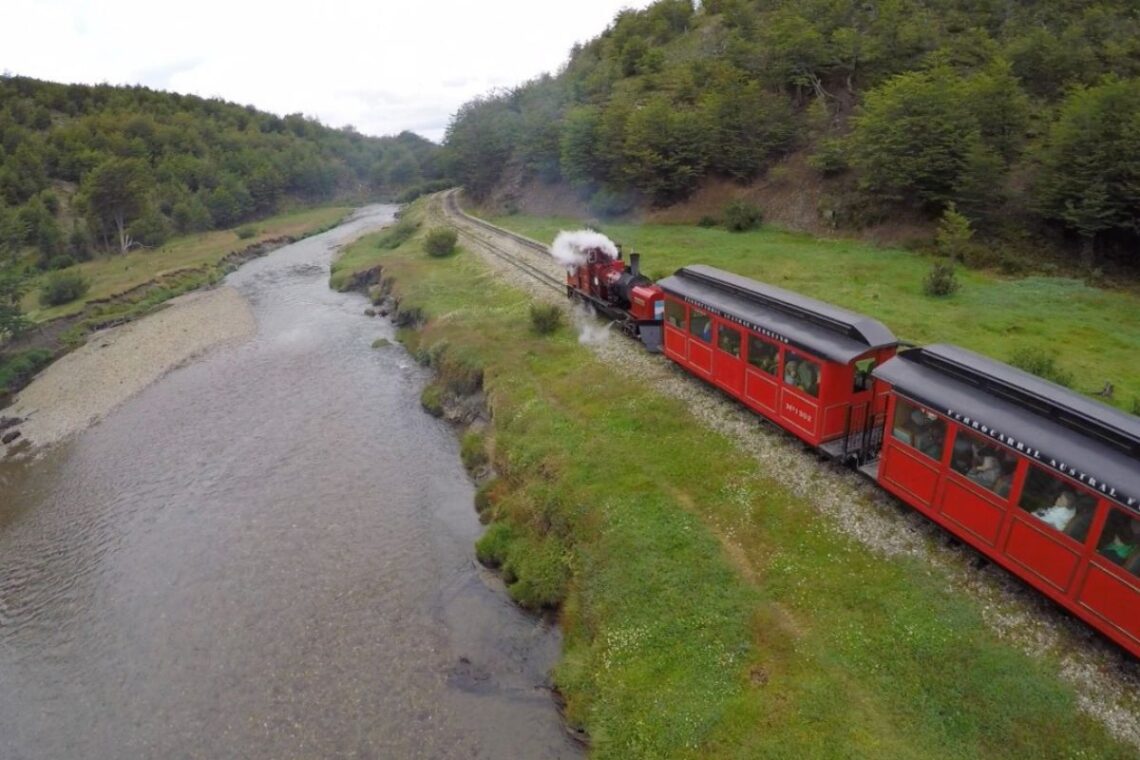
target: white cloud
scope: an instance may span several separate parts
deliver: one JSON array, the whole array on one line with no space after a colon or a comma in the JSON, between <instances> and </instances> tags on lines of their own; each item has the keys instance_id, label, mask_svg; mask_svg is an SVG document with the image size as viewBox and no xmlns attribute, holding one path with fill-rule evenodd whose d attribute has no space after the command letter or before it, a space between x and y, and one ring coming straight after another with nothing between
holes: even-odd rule
<instances>
[{"instance_id":1,"label":"white cloud","mask_svg":"<svg viewBox=\"0 0 1140 760\"><path fill-rule=\"evenodd\" d=\"M650 0L578 0L572 2L420 0L411 2L334 0L302 4L209 0L177 5L139 0L8 0L0 33L0 70L54 81L133 84L226 99L280 113L303 112L333 126L351 124L366 134L393 134L407 128L440 140L449 116L465 101L496 86L511 86L556 69L565 61L571 46L599 34L622 7L646 7Z\"/></svg>"}]
</instances>

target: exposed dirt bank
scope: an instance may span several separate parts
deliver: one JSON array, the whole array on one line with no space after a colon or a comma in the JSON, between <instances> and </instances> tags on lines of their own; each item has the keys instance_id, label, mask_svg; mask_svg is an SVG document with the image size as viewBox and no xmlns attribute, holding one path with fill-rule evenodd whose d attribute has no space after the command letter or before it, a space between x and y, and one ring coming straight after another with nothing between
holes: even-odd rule
<instances>
[{"instance_id":1,"label":"exposed dirt bank","mask_svg":"<svg viewBox=\"0 0 1140 760\"><path fill-rule=\"evenodd\" d=\"M22 420L6 429L4 439L17 431L21 434L5 446L9 454L55 444L101 420L107 413L174 368L220 344L249 337L255 332L255 321L247 302L231 287L188 294L169 301L164 309L134 322L93 333L86 344L50 366L17 395L11 407L5 411L7 418Z\"/></svg>"}]
</instances>

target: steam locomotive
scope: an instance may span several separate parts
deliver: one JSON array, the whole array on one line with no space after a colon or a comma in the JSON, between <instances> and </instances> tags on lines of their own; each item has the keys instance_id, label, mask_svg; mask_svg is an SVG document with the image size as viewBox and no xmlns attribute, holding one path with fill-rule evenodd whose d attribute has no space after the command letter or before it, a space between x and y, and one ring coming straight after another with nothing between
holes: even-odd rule
<instances>
[{"instance_id":1,"label":"steam locomotive","mask_svg":"<svg viewBox=\"0 0 1140 760\"><path fill-rule=\"evenodd\" d=\"M709 266L686 266L656 284L640 273L638 253L625 265L621 252L590 247L567 271L567 295L594 307L640 341L833 460L849 465L1136 656L1140 658L1140 419L1002 363L951 345L904 347L887 326L867 316Z\"/></svg>"}]
</instances>

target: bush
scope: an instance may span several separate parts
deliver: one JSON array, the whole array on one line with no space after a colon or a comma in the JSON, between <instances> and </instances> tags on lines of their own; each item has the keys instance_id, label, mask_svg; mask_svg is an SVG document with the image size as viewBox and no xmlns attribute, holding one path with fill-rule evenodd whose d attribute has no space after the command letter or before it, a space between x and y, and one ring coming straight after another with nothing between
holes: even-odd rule
<instances>
[{"instance_id":1,"label":"bush","mask_svg":"<svg viewBox=\"0 0 1140 760\"><path fill-rule=\"evenodd\" d=\"M735 232L742 232L754 229L762 223L762 212L757 206L742 200L736 200L727 205L724 212L725 227L729 230Z\"/></svg>"},{"instance_id":2,"label":"bush","mask_svg":"<svg viewBox=\"0 0 1140 760\"><path fill-rule=\"evenodd\" d=\"M54 306L64 304L76 300L88 292L91 283L78 272L57 271L48 275L40 289L39 298L41 306Z\"/></svg>"},{"instance_id":3,"label":"bush","mask_svg":"<svg viewBox=\"0 0 1140 760\"><path fill-rule=\"evenodd\" d=\"M1055 354L1041 349L1028 347L1017 350L1010 356L1009 363L1013 366L1062 386L1071 388L1074 381L1073 374L1057 366Z\"/></svg>"},{"instance_id":4,"label":"bush","mask_svg":"<svg viewBox=\"0 0 1140 760\"><path fill-rule=\"evenodd\" d=\"M1130 412L1134 415L1140 416L1140 397L1135 397L1132 401Z\"/></svg>"},{"instance_id":5,"label":"bush","mask_svg":"<svg viewBox=\"0 0 1140 760\"><path fill-rule=\"evenodd\" d=\"M834 138L821 140L818 151L808 158L808 165L826 177L832 177L847 171L849 167L845 147L842 141Z\"/></svg>"},{"instance_id":6,"label":"bush","mask_svg":"<svg viewBox=\"0 0 1140 760\"><path fill-rule=\"evenodd\" d=\"M530 318L533 330L540 335L552 334L561 327L563 320L563 311L555 304L532 304L530 308Z\"/></svg>"},{"instance_id":7,"label":"bush","mask_svg":"<svg viewBox=\"0 0 1140 760\"><path fill-rule=\"evenodd\" d=\"M441 227L430 230L424 240L423 249L432 257L446 257L455 252L456 245L458 238L456 230L450 228Z\"/></svg>"},{"instance_id":8,"label":"bush","mask_svg":"<svg viewBox=\"0 0 1140 760\"><path fill-rule=\"evenodd\" d=\"M0 357L0 390L13 390L32 378L37 372L52 361L52 352L45 349L30 349L8 357Z\"/></svg>"},{"instance_id":9,"label":"bush","mask_svg":"<svg viewBox=\"0 0 1140 760\"><path fill-rule=\"evenodd\" d=\"M423 195L431 194L437 192L447 189L453 186L455 183L448 179L439 179L425 182L415 185L406 189L396 197L396 202L401 204L410 203Z\"/></svg>"},{"instance_id":10,"label":"bush","mask_svg":"<svg viewBox=\"0 0 1140 760\"><path fill-rule=\"evenodd\" d=\"M411 237L418 231L420 224L407 217L403 217L394 225L386 229L381 235L377 244L379 248L391 250L398 247Z\"/></svg>"},{"instance_id":11,"label":"bush","mask_svg":"<svg viewBox=\"0 0 1140 760\"><path fill-rule=\"evenodd\" d=\"M709 228L716 227L719 223L718 219L710 215L703 215L697 223L697 226L703 228Z\"/></svg>"},{"instance_id":12,"label":"bush","mask_svg":"<svg viewBox=\"0 0 1140 760\"><path fill-rule=\"evenodd\" d=\"M252 225L245 225L235 230L235 233L239 239L248 239L254 237L257 233L256 227Z\"/></svg>"},{"instance_id":13,"label":"bush","mask_svg":"<svg viewBox=\"0 0 1140 760\"><path fill-rule=\"evenodd\" d=\"M948 296L958 290L959 286L954 267L952 263L936 262L932 266L923 283L923 290L926 295L936 297Z\"/></svg>"}]
</instances>

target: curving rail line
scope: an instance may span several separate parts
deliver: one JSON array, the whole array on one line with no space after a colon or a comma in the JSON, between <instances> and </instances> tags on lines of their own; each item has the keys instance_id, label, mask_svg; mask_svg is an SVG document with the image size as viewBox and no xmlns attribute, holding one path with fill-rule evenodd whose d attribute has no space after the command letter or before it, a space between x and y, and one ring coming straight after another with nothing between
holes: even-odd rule
<instances>
[{"instance_id":1,"label":"curving rail line","mask_svg":"<svg viewBox=\"0 0 1140 760\"><path fill-rule=\"evenodd\" d=\"M548 259L550 254L546 246L532 239L494 225L465 213L460 207L458 201L458 188L445 192L443 200L445 213L497 235L508 237L528 249ZM540 282L565 295L567 287L565 280L553 276L520 257L511 254L497 247L493 241L483 238L477 238L488 252Z\"/></svg>"}]
</instances>

